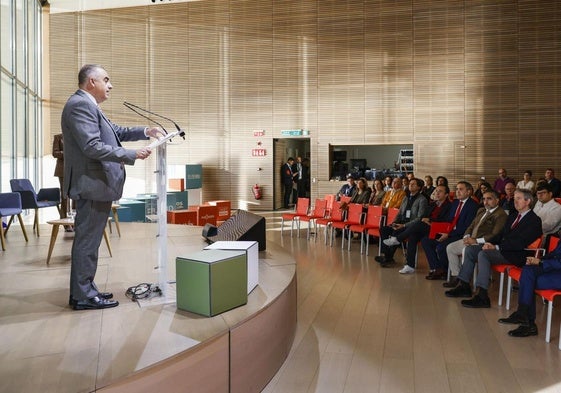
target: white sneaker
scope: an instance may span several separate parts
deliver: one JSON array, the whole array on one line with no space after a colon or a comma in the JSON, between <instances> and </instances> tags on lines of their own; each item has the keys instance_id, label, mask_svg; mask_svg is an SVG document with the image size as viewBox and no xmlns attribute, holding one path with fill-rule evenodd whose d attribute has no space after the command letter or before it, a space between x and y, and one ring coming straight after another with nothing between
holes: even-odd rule
<instances>
[{"instance_id":1,"label":"white sneaker","mask_svg":"<svg viewBox=\"0 0 561 393\"><path fill-rule=\"evenodd\" d=\"M392 236L388 237L390 238L384 240L383 243L388 246L395 246L400 244L396 237Z\"/></svg>"},{"instance_id":2,"label":"white sneaker","mask_svg":"<svg viewBox=\"0 0 561 393\"><path fill-rule=\"evenodd\" d=\"M401 274L411 274L415 273L415 269L409 266L410 265L406 265L398 272Z\"/></svg>"}]
</instances>

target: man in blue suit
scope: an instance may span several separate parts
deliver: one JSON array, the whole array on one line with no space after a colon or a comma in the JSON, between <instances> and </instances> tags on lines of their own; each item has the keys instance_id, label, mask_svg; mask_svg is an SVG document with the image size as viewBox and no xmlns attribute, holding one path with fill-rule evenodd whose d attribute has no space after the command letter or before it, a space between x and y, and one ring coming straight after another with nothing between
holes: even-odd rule
<instances>
[{"instance_id":1,"label":"man in blue suit","mask_svg":"<svg viewBox=\"0 0 561 393\"><path fill-rule=\"evenodd\" d=\"M452 230L447 234L445 233L439 235L436 239L422 238L421 243L426 255L429 264L430 272L426 279L431 280L443 280L447 278L448 261L446 249L449 244L462 238L465 232L475 217L479 206L471 197L473 194L473 187L468 181L459 181L456 186L456 198L451 205L449 216L446 221L451 223Z\"/></svg>"},{"instance_id":2,"label":"man in blue suit","mask_svg":"<svg viewBox=\"0 0 561 393\"><path fill-rule=\"evenodd\" d=\"M535 289L561 289L561 242L559 242L556 248L550 253L546 255L541 259L536 257L527 257L526 264L523 268L519 283L518 309L507 318L502 318L497 321L503 324L517 324L521 326L508 332L509 335L515 337L524 337L538 335L538 330L535 323L536 313L536 308Z\"/></svg>"},{"instance_id":3,"label":"man in blue suit","mask_svg":"<svg viewBox=\"0 0 561 393\"><path fill-rule=\"evenodd\" d=\"M126 149L121 146L121 141L134 141L164 135L160 128L136 127L121 127L109 121L98 106L108 98L112 87L107 71L100 65L84 65L78 73L78 89L68 100L62 112L61 124L65 147L64 176L63 194L76 201L75 235L71 255L70 293L69 304L76 310L109 308L117 306L119 302L112 300L113 294L100 292L94 281L98 259L98 251L109 214L112 202L121 198L125 179L124 165L133 165L136 159L145 159L152 153L148 147L136 150Z\"/></svg>"}]
</instances>

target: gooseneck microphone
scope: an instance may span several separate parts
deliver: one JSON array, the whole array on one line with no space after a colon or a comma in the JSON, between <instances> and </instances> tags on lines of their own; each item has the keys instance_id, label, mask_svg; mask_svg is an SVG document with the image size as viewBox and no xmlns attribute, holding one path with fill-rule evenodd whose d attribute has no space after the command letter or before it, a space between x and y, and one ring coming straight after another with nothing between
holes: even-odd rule
<instances>
[{"instance_id":1,"label":"gooseneck microphone","mask_svg":"<svg viewBox=\"0 0 561 393\"><path fill-rule=\"evenodd\" d=\"M160 126L166 135L169 135L168 131L165 128L161 123L146 115L143 113L147 113L151 115L168 121L172 123L175 127L177 131L169 138L166 139L171 139L171 137L178 135L182 137L185 141L185 133L175 121L170 118L164 116L148 110L137 105L124 101L123 105L140 116Z\"/></svg>"}]
</instances>

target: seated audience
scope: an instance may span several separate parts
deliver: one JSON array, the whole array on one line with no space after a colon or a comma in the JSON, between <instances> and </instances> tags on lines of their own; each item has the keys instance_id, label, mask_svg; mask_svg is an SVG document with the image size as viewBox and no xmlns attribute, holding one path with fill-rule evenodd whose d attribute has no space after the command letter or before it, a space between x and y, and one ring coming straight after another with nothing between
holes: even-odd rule
<instances>
[{"instance_id":1,"label":"seated audience","mask_svg":"<svg viewBox=\"0 0 561 393\"><path fill-rule=\"evenodd\" d=\"M340 190L337 194L336 197L337 201L341 200L341 196L345 196L352 197L353 194L356 189L356 184L354 179L352 175L348 174L350 175L347 175L347 183L342 186Z\"/></svg>"},{"instance_id":2,"label":"seated audience","mask_svg":"<svg viewBox=\"0 0 561 393\"><path fill-rule=\"evenodd\" d=\"M447 297L472 297L466 300L462 300L461 304L465 307L472 308L489 308L491 303L487 292L491 276L491 265L500 264L513 264L517 266L523 266L526 261L527 252L525 248L542 235L541 219L530 209L533 202L533 194L527 189L516 189L515 194L515 207L518 213L517 215L511 214L508 218L500 240L496 245L488 242L483 244L471 245L464 250L464 261L460 270L458 286L445 292ZM477 262L478 270L475 284L478 292L473 297L470 282Z\"/></svg>"},{"instance_id":3,"label":"seated audience","mask_svg":"<svg viewBox=\"0 0 561 393\"><path fill-rule=\"evenodd\" d=\"M482 198L484 193L489 190L492 190L492 186L487 182L481 179L478 182L478 187L474 192L474 196L477 200L480 205L483 206L482 202Z\"/></svg>"},{"instance_id":4,"label":"seated audience","mask_svg":"<svg viewBox=\"0 0 561 393\"><path fill-rule=\"evenodd\" d=\"M499 168L498 173L498 177L495 181L493 187L493 189L499 193L500 194L504 194L505 192L505 188L506 184L512 183L514 185L517 183L511 178L507 176L507 171L503 168Z\"/></svg>"},{"instance_id":5,"label":"seated audience","mask_svg":"<svg viewBox=\"0 0 561 393\"><path fill-rule=\"evenodd\" d=\"M532 171L530 170L526 170L523 175L523 180L519 181L517 185L517 188L526 189L528 189L534 193L535 191L535 184L532 179Z\"/></svg>"},{"instance_id":6,"label":"seated audience","mask_svg":"<svg viewBox=\"0 0 561 393\"><path fill-rule=\"evenodd\" d=\"M431 196L435 189L432 176L428 175L424 177L425 181L425 185L422 191L423 195L428 199L430 200Z\"/></svg>"},{"instance_id":7,"label":"seated audience","mask_svg":"<svg viewBox=\"0 0 561 393\"><path fill-rule=\"evenodd\" d=\"M551 253L546 255L541 259L537 257L527 257L526 264L523 268L519 282L518 301L518 309L508 317L499 319L498 322L504 324L512 324L519 325L519 327L508 332L509 335L515 337L525 337L537 335L538 331L535 321L536 317L536 302L535 289L561 289L561 241L558 245Z\"/></svg>"},{"instance_id":8,"label":"seated audience","mask_svg":"<svg viewBox=\"0 0 561 393\"><path fill-rule=\"evenodd\" d=\"M514 207L514 192L516 189L515 185L511 183L507 183L505 186L505 193L502 197L500 201L500 205L507 214L516 213L516 209Z\"/></svg>"},{"instance_id":9,"label":"seated audience","mask_svg":"<svg viewBox=\"0 0 561 393\"><path fill-rule=\"evenodd\" d=\"M499 196L497 192L493 190L488 190L483 195L483 201L484 207L479 209L474 219L466 230L462 239L457 240L449 244L446 249L450 272L450 280L442 285L448 288L453 288L457 286L458 282L458 276L461 266L461 257L466 246L488 243L496 243L500 238L507 219L507 215L499 205Z\"/></svg>"},{"instance_id":10,"label":"seated audience","mask_svg":"<svg viewBox=\"0 0 561 393\"><path fill-rule=\"evenodd\" d=\"M425 252L429 265L429 274L425 278L429 280L441 280L447 278L448 261L446 253L446 249L447 245L462 238L467 228L473 220L478 210L478 205L471 197L473 190L472 185L466 181L459 181L456 186L456 198L452 203L449 216L446 221L451 222L451 231L448 233L441 233L437 239L430 239L426 236L420 241Z\"/></svg>"},{"instance_id":11,"label":"seated audience","mask_svg":"<svg viewBox=\"0 0 561 393\"><path fill-rule=\"evenodd\" d=\"M561 182L559 179L555 178L555 174L553 169L551 168L547 168L545 172L545 180L551 187L552 193L553 191L553 196L554 198L561 197Z\"/></svg>"},{"instance_id":12,"label":"seated audience","mask_svg":"<svg viewBox=\"0 0 561 393\"><path fill-rule=\"evenodd\" d=\"M381 238L383 239L381 251L384 256L376 256L375 260L381 263L382 267L387 267L391 266L395 263L393 256L401 240L397 240L396 236L398 236L417 223L428 214L428 200L421 194L421 190L424 184L422 180L413 178L409 184L410 194L402 202L397 216L391 226L385 226L380 229ZM407 253L416 253L417 242L409 242Z\"/></svg>"},{"instance_id":13,"label":"seated audience","mask_svg":"<svg viewBox=\"0 0 561 393\"><path fill-rule=\"evenodd\" d=\"M373 183L373 188L370 199L369 204L374 205L381 205L386 191L384 191L383 184L381 180L376 179Z\"/></svg>"},{"instance_id":14,"label":"seated audience","mask_svg":"<svg viewBox=\"0 0 561 393\"><path fill-rule=\"evenodd\" d=\"M366 205L369 203L371 192L370 188L368 186L368 181L362 176L357 182L357 187L353 194L349 203L354 203Z\"/></svg>"},{"instance_id":15,"label":"seated audience","mask_svg":"<svg viewBox=\"0 0 561 393\"><path fill-rule=\"evenodd\" d=\"M386 176L384 179L384 191L390 191L392 188L393 178L390 176Z\"/></svg>"},{"instance_id":16,"label":"seated audience","mask_svg":"<svg viewBox=\"0 0 561 393\"><path fill-rule=\"evenodd\" d=\"M382 206L384 209L393 208L399 208L406 194L405 193L402 188L402 180L397 177L392 180L392 188L386 192L382 201Z\"/></svg>"},{"instance_id":17,"label":"seated audience","mask_svg":"<svg viewBox=\"0 0 561 393\"><path fill-rule=\"evenodd\" d=\"M415 272L415 263L417 252L417 244L422 238L429 235L431 222L444 222L448 219L451 203L449 199L449 187L441 185L436 187L435 192L435 200L431 202L428 208L429 213L428 217L424 217L419 221L408 224L403 231L395 236L395 241L392 236L384 245L395 245L407 240L406 265L398 272L402 274L410 274Z\"/></svg>"},{"instance_id":18,"label":"seated audience","mask_svg":"<svg viewBox=\"0 0 561 393\"><path fill-rule=\"evenodd\" d=\"M542 224L542 229L544 237L544 243L547 235L553 234L557 234L561 228L561 204L560 204L554 200L550 184L544 183L537 188L536 195L538 200L535 205L533 211L540 217Z\"/></svg>"}]
</instances>

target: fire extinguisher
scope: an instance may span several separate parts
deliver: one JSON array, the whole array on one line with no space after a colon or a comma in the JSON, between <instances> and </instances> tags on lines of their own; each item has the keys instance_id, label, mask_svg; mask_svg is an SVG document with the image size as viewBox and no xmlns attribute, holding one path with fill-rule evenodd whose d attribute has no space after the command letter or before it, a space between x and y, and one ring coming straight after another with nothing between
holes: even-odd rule
<instances>
[{"instance_id":1,"label":"fire extinguisher","mask_svg":"<svg viewBox=\"0 0 561 393\"><path fill-rule=\"evenodd\" d=\"M256 200L258 200L262 198L262 194L261 189L258 184L256 184L252 187L252 191L254 196Z\"/></svg>"}]
</instances>

